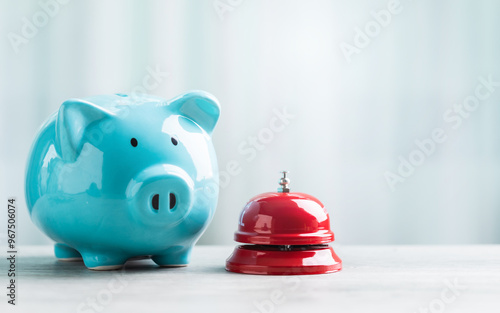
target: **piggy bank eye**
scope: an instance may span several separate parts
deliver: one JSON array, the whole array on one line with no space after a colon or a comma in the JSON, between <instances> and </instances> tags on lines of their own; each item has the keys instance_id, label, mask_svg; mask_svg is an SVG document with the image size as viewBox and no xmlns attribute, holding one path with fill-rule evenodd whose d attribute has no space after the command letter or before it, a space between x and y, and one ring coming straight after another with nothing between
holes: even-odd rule
<instances>
[{"instance_id":1,"label":"piggy bank eye","mask_svg":"<svg viewBox=\"0 0 500 313\"><path fill-rule=\"evenodd\" d=\"M176 146L178 143L177 139L173 137L171 137L171 141L174 146Z\"/></svg>"},{"instance_id":2,"label":"piggy bank eye","mask_svg":"<svg viewBox=\"0 0 500 313\"><path fill-rule=\"evenodd\" d=\"M130 141L131 145L134 147L136 147L138 144L138 142L136 138L132 138Z\"/></svg>"}]
</instances>

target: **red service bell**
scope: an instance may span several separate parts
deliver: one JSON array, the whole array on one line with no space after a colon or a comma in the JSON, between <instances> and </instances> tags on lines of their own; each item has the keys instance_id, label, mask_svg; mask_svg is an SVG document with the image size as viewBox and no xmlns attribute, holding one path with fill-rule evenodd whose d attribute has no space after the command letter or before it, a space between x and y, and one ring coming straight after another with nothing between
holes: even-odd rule
<instances>
[{"instance_id":1,"label":"red service bell","mask_svg":"<svg viewBox=\"0 0 500 313\"><path fill-rule=\"evenodd\" d=\"M287 172L283 170L283 176L280 180L280 186L277 192L263 193L251 199L244 208L240 216L238 228L234 237L235 241L245 244L237 246L226 262L226 270L233 272L248 274L289 275L322 274L335 272L342 269L342 261L328 244L334 241L334 235L330 228L329 216L322 203L314 197L307 194L290 192L288 185L290 181L287 177Z\"/></svg>"}]
</instances>

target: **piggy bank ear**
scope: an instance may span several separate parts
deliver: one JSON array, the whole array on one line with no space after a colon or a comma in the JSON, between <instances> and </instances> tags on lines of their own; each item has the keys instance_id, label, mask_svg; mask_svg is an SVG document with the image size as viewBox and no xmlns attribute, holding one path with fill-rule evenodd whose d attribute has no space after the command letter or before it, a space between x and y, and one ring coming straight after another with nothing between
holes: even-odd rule
<instances>
[{"instance_id":1,"label":"piggy bank ear","mask_svg":"<svg viewBox=\"0 0 500 313\"><path fill-rule=\"evenodd\" d=\"M92 103L83 100L74 99L63 102L58 112L58 117L56 123L56 139L59 144L63 160L74 161L80 153L82 148L85 135L91 125L109 117L114 114Z\"/></svg>"},{"instance_id":2,"label":"piggy bank ear","mask_svg":"<svg viewBox=\"0 0 500 313\"><path fill-rule=\"evenodd\" d=\"M188 117L196 123L210 135L211 135L220 115L220 106L216 98L207 92L201 91L193 91L177 97L168 104L169 108L177 112L181 115Z\"/></svg>"}]
</instances>

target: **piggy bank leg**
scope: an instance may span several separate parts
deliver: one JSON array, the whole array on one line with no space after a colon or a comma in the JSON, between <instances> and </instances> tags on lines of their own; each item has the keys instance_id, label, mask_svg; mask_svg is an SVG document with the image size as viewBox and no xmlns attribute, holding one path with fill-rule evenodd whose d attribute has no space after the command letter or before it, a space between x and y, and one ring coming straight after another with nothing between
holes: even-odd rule
<instances>
[{"instance_id":1,"label":"piggy bank leg","mask_svg":"<svg viewBox=\"0 0 500 313\"><path fill-rule=\"evenodd\" d=\"M123 256L124 255L119 255L111 253L105 253L90 251L88 252L82 252L82 255L85 266L89 269L99 271L116 270L122 268L128 258Z\"/></svg>"},{"instance_id":2,"label":"piggy bank leg","mask_svg":"<svg viewBox=\"0 0 500 313\"><path fill-rule=\"evenodd\" d=\"M183 267L188 265L190 258L192 247L183 247L175 246L177 247L172 247L166 250L163 254L159 255L153 255L152 260L157 264L162 267Z\"/></svg>"},{"instance_id":3,"label":"piggy bank leg","mask_svg":"<svg viewBox=\"0 0 500 313\"><path fill-rule=\"evenodd\" d=\"M80 253L76 250L65 244L60 243L56 243L54 247L54 250L56 258L61 261L81 261L82 257Z\"/></svg>"}]
</instances>

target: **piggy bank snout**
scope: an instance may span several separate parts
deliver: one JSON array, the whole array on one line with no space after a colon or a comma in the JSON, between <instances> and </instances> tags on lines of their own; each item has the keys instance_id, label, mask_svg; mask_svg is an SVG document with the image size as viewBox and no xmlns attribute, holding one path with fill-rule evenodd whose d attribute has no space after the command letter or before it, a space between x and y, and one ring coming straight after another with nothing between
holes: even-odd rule
<instances>
[{"instance_id":1,"label":"piggy bank snout","mask_svg":"<svg viewBox=\"0 0 500 313\"><path fill-rule=\"evenodd\" d=\"M149 167L140 172L130 183L127 189L127 196L131 201L132 204L131 209L133 214L139 221L143 223L161 226L172 226L181 222L187 215L191 209L193 200L194 183L189 175L182 169L173 165L162 164Z\"/></svg>"}]
</instances>

